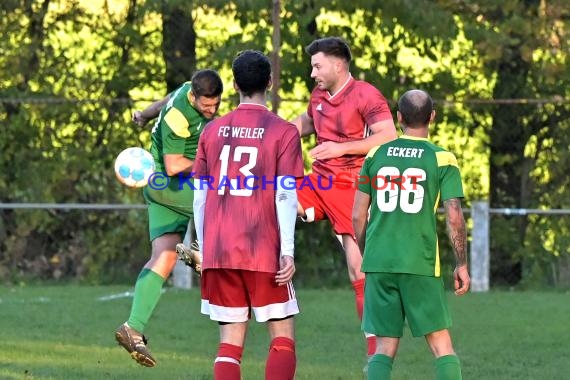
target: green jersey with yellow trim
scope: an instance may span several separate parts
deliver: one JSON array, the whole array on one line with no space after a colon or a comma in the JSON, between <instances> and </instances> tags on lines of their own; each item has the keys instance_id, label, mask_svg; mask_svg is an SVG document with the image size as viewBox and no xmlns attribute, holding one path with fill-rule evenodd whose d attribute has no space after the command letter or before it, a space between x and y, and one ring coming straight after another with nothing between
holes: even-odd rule
<instances>
[{"instance_id":1,"label":"green jersey with yellow trim","mask_svg":"<svg viewBox=\"0 0 570 380\"><path fill-rule=\"evenodd\" d=\"M192 106L190 99L191 93L191 82L186 82L172 93L168 102L161 110L156 123L152 131L152 139L151 154L153 155L156 165L156 171L166 172L165 171L163 154L182 154L189 159L194 160L196 153L200 134L204 126L210 119L206 118Z\"/></svg>"},{"instance_id":2,"label":"green jersey with yellow trim","mask_svg":"<svg viewBox=\"0 0 570 380\"><path fill-rule=\"evenodd\" d=\"M191 82L186 82L171 94L168 102L161 110L156 123L152 131L152 145L150 151L154 159L156 172L166 173L163 154L182 154L191 160L195 159L199 138L206 123L210 121L194 108L191 103ZM143 192L147 201L160 204L185 215L192 215L193 189L188 183L188 176L175 174L167 179L163 177L157 179L161 183L156 183L154 187L146 186Z\"/></svg>"},{"instance_id":3,"label":"green jersey with yellow trim","mask_svg":"<svg viewBox=\"0 0 570 380\"><path fill-rule=\"evenodd\" d=\"M456 158L453 154L423 138L417 138L404 135L397 139L375 148L368 153L361 171L358 189L371 196L370 217L366 232L366 243L362 266L362 272L376 272L405 273L440 277L440 263L436 225L436 213L439 201L464 197L460 173Z\"/></svg>"}]
</instances>

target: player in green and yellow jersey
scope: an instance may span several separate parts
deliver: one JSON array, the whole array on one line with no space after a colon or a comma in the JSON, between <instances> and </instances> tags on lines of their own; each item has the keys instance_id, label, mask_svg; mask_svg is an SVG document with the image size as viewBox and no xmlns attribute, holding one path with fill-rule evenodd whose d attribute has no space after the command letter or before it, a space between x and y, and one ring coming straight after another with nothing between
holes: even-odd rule
<instances>
[{"instance_id":1,"label":"player in green and yellow jersey","mask_svg":"<svg viewBox=\"0 0 570 380\"><path fill-rule=\"evenodd\" d=\"M221 94L217 92L223 89L221 82L207 84L214 87L207 89L206 95L198 95L206 90L199 79L213 76L209 80L214 80L216 73L210 70L200 70L194 76L195 85L190 82L186 82L171 94L168 101L162 109L153 128L151 137L152 143L150 151L155 161L155 172L166 174L163 178L152 177L158 182L150 184L144 188L144 195L149 206L150 234L151 240L165 233L171 233L172 223L178 224L176 232L185 233L188 220L184 226L174 219L166 224L166 215L161 210L164 206L177 212L186 219L192 216L193 191L188 191L189 186L185 180L189 177L197 149L199 138L205 124L213 118L219 107ZM162 206L157 209L156 204ZM154 217L155 212L159 213Z\"/></svg>"},{"instance_id":2,"label":"player in green and yellow jersey","mask_svg":"<svg viewBox=\"0 0 570 380\"><path fill-rule=\"evenodd\" d=\"M429 125L435 118L432 99L425 91L410 90L399 99L397 117L404 133L401 137L371 150L367 156L361 171L353 212L353 223L357 239L364 256L361 270L366 276L364 311L362 329L377 336L376 354L369 360L368 379L388 379L406 319L414 336L424 336L434 355L437 379L461 379L460 363L454 351L448 329L451 325L441 273L435 214L441 199L446 211L448 232L456 260L456 267L454 271L455 293L461 295L467 292L470 282L467 265L465 224L461 208L463 193L460 173L455 156L427 140Z\"/></svg>"},{"instance_id":3,"label":"player in green and yellow jersey","mask_svg":"<svg viewBox=\"0 0 570 380\"><path fill-rule=\"evenodd\" d=\"M142 333L160 297L162 286L171 273L177 261L176 245L182 241L193 213L193 190L186 181L190 176L194 162L199 138L205 124L213 118L218 110L224 86L217 72L210 70L199 70L192 77L191 81L184 84L165 98L152 104L143 111L136 111L133 116L133 121L142 126L155 117L160 107L160 113L152 132L152 145L150 150L155 160L156 171L149 181L149 185L144 188L144 197L148 205L149 231L152 248L151 258L145 265L137 278L131 311L128 320L116 330L115 337L119 344L124 347L139 364L149 367L156 366L156 361L146 346L146 339Z\"/></svg>"}]
</instances>

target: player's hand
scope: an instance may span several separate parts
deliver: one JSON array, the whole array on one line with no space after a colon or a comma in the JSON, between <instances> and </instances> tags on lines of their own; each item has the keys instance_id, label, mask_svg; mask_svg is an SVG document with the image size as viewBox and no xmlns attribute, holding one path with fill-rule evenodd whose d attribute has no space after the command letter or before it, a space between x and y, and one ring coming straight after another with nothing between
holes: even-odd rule
<instances>
[{"instance_id":1,"label":"player's hand","mask_svg":"<svg viewBox=\"0 0 570 380\"><path fill-rule=\"evenodd\" d=\"M467 265L463 265L455 268L454 273L453 271L454 282L455 294L459 296L465 294L469 290L470 284L470 277L468 272Z\"/></svg>"},{"instance_id":2,"label":"player's hand","mask_svg":"<svg viewBox=\"0 0 570 380\"><path fill-rule=\"evenodd\" d=\"M142 116L142 111L140 111L136 110L138 111L134 111L132 115L132 121L141 127L144 127L148 122L150 120Z\"/></svg>"},{"instance_id":3,"label":"player's hand","mask_svg":"<svg viewBox=\"0 0 570 380\"><path fill-rule=\"evenodd\" d=\"M344 155L345 153L341 143L337 143L329 141L322 143L318 145L309 152L310 156L314 159L323 160L340 157Z\"/></svg>"},{"instance_id":4,"label":"player's hand","mask_svg":"<svg viewBox=\"0 0 570 380\"><path fill-rule=\"evenodd\" d=\"M277 285L286 285L292 278L296 270L294 262L294 257L285 255L280 257L280 269L277 273L275 278Z\"/></svg>"}]
</instances>

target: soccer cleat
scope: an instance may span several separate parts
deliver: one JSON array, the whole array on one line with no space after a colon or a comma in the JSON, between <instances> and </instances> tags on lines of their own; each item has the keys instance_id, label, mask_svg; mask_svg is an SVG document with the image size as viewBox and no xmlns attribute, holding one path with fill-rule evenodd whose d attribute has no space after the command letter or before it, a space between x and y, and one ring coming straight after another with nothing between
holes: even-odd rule
<instances>
[{"instance_id":1,"label":"soccer cleat","mask_svg":"<svg viewBox=\"0 0 570 380\"><path fill-rule=\"evenodd\" d=\"M128 326L126 322L116 329L115 338L119 345L126 349L134 360L141 365L148 367L153 367L156 365L156 361L151 354L146 345L147 344L147 340L145 336Z\"/></svg>"},{"instance_id":2,"label":"soccer cleat","mask_svg":"<svg viewBox=\"0 0 570 380\"><path fill-rule=\"evenodd\" d=\"M184 245L185 244L180 243L176 245L176 252L180 260L184 262L188 266L190 266L198 275L202 275L201 274L202 255L199 248L198 242L194 241L189 248Z\"/></svg>"}]
</instances>

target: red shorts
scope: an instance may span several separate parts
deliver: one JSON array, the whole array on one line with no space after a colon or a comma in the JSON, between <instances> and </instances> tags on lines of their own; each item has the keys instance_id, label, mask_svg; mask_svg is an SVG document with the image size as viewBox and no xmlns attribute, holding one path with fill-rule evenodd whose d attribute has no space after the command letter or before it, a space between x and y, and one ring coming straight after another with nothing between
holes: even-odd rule
<instances>
[{"instance_id":1,"label":"red shorts","mask_svg":"<svg viewBox=\"0 0 570 380\"><path fill-rule=\"evenodd\" d=\"M292 281L286 285L278 286L275 281L275 273L228 269L205 269L201 277L201 313L209 315L212 320L223 322L245 322L250 319L252 308L257 322L265 322L272 319L282 319L299 313L299 310Z\"/></svg>"},{"instance_id":2,"label":"red shorts","mask_svg":"<svg viewBox=\"0 0 570 380\"><path fill-rule=\"evenodd\" d=\"M331 181L331 177L326 177L320 176L314 173L311 173L303 178L297 179L297 193L298 201L305 212L307 222L329 219L336 234L348 234L354 237L354 232L352 222L352 212L356 188L354 183L348 182Z\"/></svg>"}]
</instances>

